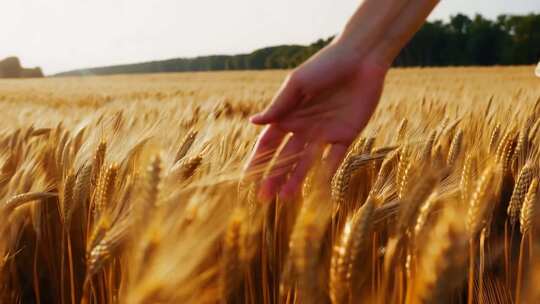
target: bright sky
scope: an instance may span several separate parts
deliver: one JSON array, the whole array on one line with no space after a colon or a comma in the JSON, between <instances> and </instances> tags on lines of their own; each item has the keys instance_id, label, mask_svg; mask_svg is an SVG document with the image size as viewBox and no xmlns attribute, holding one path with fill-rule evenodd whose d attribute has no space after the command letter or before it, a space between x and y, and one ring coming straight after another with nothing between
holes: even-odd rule
<instances>
[{"instance_id":1,"label":"bright sky","mask_svg":"<svg viewBox=\"0 0 540 304\"><path fill-rule=\"evenodd\" d=\"M12 55L20 57L24 66L41 66L47 74L78 68L145 61L150 60L213 54L231 54L249 52L260 47L291 43L309 43L319 38L329 36L339 32L358 4L357 0L160 0L3 0L0 6L0 58ZM501 13L519 13L540 12L540 0L442 0L429 19L446 18L461 11L470 15L479 12L491 18Z\"/></svg>"}]
</instances>

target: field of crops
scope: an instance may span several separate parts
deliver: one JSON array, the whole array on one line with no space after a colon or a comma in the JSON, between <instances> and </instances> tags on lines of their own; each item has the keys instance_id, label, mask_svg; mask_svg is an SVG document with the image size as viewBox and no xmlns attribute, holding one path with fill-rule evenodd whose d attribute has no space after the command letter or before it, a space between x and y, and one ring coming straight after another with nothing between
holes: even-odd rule
<instances>
[{"instance_id":1,"label":"field of crops","mask_svg":"<svg viewBox=\"0 0 540 304\"><path fill-rule=\"evenodd\" d=\"M315 168L304 184L301 195L292 201L259 202L257 198L257 181L249 176L243 178L242 169L260 130L246 121L248 117L266 106L286 73L281 71L173 74L0 81L0 258L0 303L440 303L540 303L540 225L536 214L540 176L540 79L534 77L533 67L393 69L387 78L384 95L374 117L352 147L337 173L329 180Z\"/></svg>"}]
</instances>

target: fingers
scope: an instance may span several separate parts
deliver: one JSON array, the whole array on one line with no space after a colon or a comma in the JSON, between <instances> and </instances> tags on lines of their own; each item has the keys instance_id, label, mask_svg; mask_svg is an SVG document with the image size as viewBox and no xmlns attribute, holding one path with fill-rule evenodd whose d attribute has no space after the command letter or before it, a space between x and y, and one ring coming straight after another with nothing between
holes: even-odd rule
<instances>
[{"instance_id":1,"label":"fingers","mask_svg":"<svg viewBox=\"0 0 540 304\"><path fill-rule=\"evenodd\" d=\"M334 143L331 148L325 161L326 168L328 176L330 179L332 177L339 167L344 158L346 154L348 149L348 145L340 143Z\"/></svg>"},{"instance_id":2,"label":"fingers","mask_svg":"<svg viewBox=\"0 0 540 304\"><path fill-rule=\"evenodd\" d=\"M300 159L298 161L296 166L291 173L289 178L282 187L279 195L283 200L288 200L296 196L299 191L304 180L307 174L312 166L322 153L323 146L317 143L310 143L306 148Z\"/></svg>"},{"instance_id":3,"label":"fingers","mask_svg":"<svg viewBox=\"0 0 540 304\"><path fill-rule=\"evenodd\" d=\"M275 122L290 112L293 107L299 102L302 97L297 81L290 77L283 85L267 109L262 112L255 115L250 118L250 121L255 124L267 124Z\"/></svg>"},{"instance_id":4,"label":"fingers","mask_svg":"<svg viewBox=\"0 0 540 304\"><path fill-rule=\"evenodd\" d=\"M294 165L301 156L305 147L305 140L297 135L293 135L287 142L276 159L273 167L269 172L268 176L262 184L259 194L260 199L264 201L273 198L277 193L280 187L285 181L289 173L292 169Z\"/></svg>"},{"instance_id":5,"label":"fingers","mask_svg":"<svg viewBox=\"0 0 540 304\"><path fill-rule=\"evenodd\" d=\"M286 134L286 133L274 125L269 125L262 131L260 136L250 157L245 170L249 175L254 177L262 175L267 165L271 160L274 154L280 145Z\"/></svg>"}]
</instances>

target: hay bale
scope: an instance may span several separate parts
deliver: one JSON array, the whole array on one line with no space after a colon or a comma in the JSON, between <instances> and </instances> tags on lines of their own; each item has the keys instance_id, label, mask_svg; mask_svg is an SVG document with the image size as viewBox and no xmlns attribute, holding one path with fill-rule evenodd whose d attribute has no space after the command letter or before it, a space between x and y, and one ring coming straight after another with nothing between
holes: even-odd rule
<instances>
[{"instance_id":1,"label":"hay bale","mask_svg":"<svg viewBox=\"0 0 540 304\"><path fill-rule=\"evenodd\" d=\"M28 69L22 68L19 58L15 57L9 57L0 61L0 78L37 78L44 77L42 71L39 67Z\"/></svg>"},{"instance_id":2,"label":"hay bale","mask_svg":"<svg viewBox=\"0 0 540 304\"><path fill-rule=\"evenodd\" d=\"M20 72L22 68L19 59L16 57L10 57L0 61L0 77L3 78L18 78L20 74Z\"/></svg>"},{"instance_id":3,"label":"hay bale","mask_svg":"<svg viewBox=\"0 0 540 304\"><path fill-rule=\"evenodd\" d=\"M42 70L38 67L34 68L24 68L22 69L20 74L20 78L40 78L44 77Z\"/></svg>"}]
</instances>

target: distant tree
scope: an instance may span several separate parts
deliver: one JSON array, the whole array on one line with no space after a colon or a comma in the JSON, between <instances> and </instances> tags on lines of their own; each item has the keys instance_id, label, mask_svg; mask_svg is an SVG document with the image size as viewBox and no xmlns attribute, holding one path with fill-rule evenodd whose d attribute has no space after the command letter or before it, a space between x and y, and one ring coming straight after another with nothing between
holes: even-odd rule
<instances>
[{"instance_id":1,"label":"distant tree","mask_svg":"<svg viewBox=\"0 0 540 304\"><path fill-rule=\"evenodd\" d=\"M537 15L532 14L525 16L513 16L509 18L508 23L509 30L513 38L513 52L512 62L518 64L529 64L537 61L540 57L540 14Z\"/></svg>"},{"instance_id":2,"label":"distant tree","mask_svg":"<svg viewBox=\"0 0 540 304\"><path fill-rule=\"evenodd\" d=\"M451 16L449 25L451 29L454 33L460 34L466 36L470 32L470 28L472 23L472 21L468 16L461 14L456 14L458 15Z\"/></svg>"},{"instance_id":3,"label":"distant tree","mask_svg":"<svg viewBox=\"0 0 540 304\"><path fill-rule=\"evenodd\" d=\"M470 26L468 43L467 44L467 54L471 61L476 65L491 65L501 63L503 58L503 49L506 48L505 42L509 42L506 38L508 34L501 28L498 24L484 18L480 15L476 15Z\"/></svg>"},{"instance_id":4,"label":"distant tree","mask_svg":"<svg viewBox=\"0 0 540 304\"><path fill-rule=\"evenodd\" d=\"M457 65L536 64L540 56L540 14L531 14L524 16L500 15L494 20L489 20L477 14L473 19L463 14L452 15L448 22L438 21L426 22L396 58L394 65L399 66L436 66ZM193 58L180 58L162 61L108 67L69 72L63 75L175 72L188 71L270 69L293 68L303 63L314 54L330 43L334 37L330 37L326 39L320 39L307 46L293 45L286 45L263 48L248 54L243 54L232 56L209 56Z\"/></svg>"}]
</instances>

